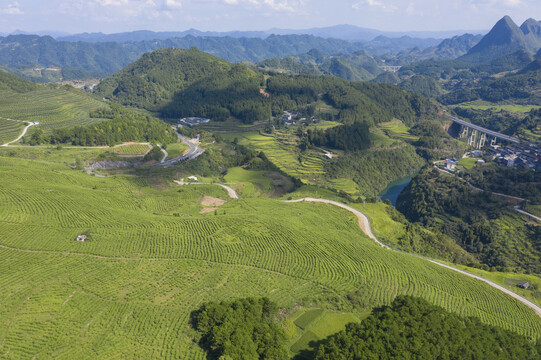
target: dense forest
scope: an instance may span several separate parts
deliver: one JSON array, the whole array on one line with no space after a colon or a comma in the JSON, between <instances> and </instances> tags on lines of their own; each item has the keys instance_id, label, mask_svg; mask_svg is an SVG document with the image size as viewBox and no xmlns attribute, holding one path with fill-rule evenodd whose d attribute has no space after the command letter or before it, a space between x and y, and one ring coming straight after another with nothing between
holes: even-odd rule
<instances>
[{"instance_id":1,"label":"dense forest","mask_svg":"<svg viewBox=\"0 0 541 360\"><path fill-rule=\"evenodd\" d=\"M525 271L537 273L541 270L541 226L525 221L504 198L494 195L489 191L481 192L472 188L464 181L456 177L442 173L434 168L425 168L404 190L400 195L397 202L397 209L404 214L409 221L419 223L427 227L434 228L452 238L463 248L488 267L518 272ZM505 183L500 177L506 176L504 172L497 175L492 172L472 171L464 177L479 180L475 184L491 190L505 190L510 187L504 184L523 182L517 189L540 189L535 177L531 179L528 174L520 175L507 174L509 181Z\"/></svg>"},{"instance_id":2,"label":"dense forest","mask_svg":"<svg viewBox=\"0 0 541 360\"><path fill-rule=\"evenodd\" d=\"M279 325L273 320L278 311L277 306L266 298L255 299L247 298L226 302L214 302L203 304L192 316L192 321L196 330L202 333L200 344L214 359L237 359L241 360L266 359L270 360L289 359L288 351L285 345L285 334Z\"/></svg>"},{"instance_id":3,"label":"dense forest","mask_svg":"<svg viewBox=\"0 0 541 360\"><path fill-rule=\"evenodd\" d=\"M286 110L300 109L321 100L329 104L339 111L332 119L343 123L364 122L370 125L399 118L409 125L413 125L417 119L424 116L434 117L438 107L428 99L418 95L410 95L396 86L371 83L350 82L330 76L315 77L306 75L290 76L283 74L267 74L250 68L242 64L231 64L223 60L195 49L186 50L166 49L144 55L140 60L101 83L96 90L99 95L126 105L135 106L159 112L166 118L201 116L220 121L233 117L248 123L280 115Z\"/></svg>"},{"instance_id":4,"label":"dense forest","mask_svg":"<svg viewBox=\"0 0 541 360\"><path fill-rule=\"evenodd\" d=\"M90 43L82 41L75 42L61 41L56 40L49 36L23 35L12 35L5 37L0 37L0 47L5 50L0 53L0 64L16 69L30 67L52 67L78 69L88 73L111 74L122 69L138 59L144 54L158 49L171 48L187 49L197 47L206 52L211 53L232 62L250 61L257 62L265 59L306 53L312 49L317 49L327 54L348 53L359 50L361 45L337 39L329 39L308 35L272 35L264 39L258 38L244 38L197 36L190 35L179 38L156 40L134 41L123 43L118 43L109 41Z\"/></svg>"},{"instance_id":5,"label":"dense forest","mask_svg":"<svg viewBox=\"0 0 541 360\"><path fill-rule=\"evenodd\" d=\"M369 128L365 123L357 122L350 125L339 126L323 130L316 129L307 131L306 136L307 140L311 145L327 147L349 151L355 151L369 148L371 143Z\"/></svg>"},{"instance_id":6,"label":"dense forest","mask_svg":"<svg viewBox=\"0 0 541 360\"><path fill-rule=\"evenodd\" d=\"M446 311L442 307L435 306L422 299L406 296L397 296L391 305L375 309L371 315L360 323L351 323L346 326L346 330L332 336L325 340L318 346L315 357L316 360L367 359L498 359L532 360L541 358L541 346L532 342L525 337L504 329L483 324L476 317L464 318Z\"/></svg>"},{"instance_id":7,"label":"dense forest","mask_svg":"<svg viewBox=\"0 0 541 360\"><path fill-rule=\"evenodd\" d=\"M417 155L413 146L405 144L398 144L390 149L375 149L369 150L348 152L325 164L325 168L326 176L330 179L348 178L353 180L359 187L362 193L371 196L377 195L391 181L413 174L423 166L425 162L421 157Z\"/></svg>"}]
</instances>

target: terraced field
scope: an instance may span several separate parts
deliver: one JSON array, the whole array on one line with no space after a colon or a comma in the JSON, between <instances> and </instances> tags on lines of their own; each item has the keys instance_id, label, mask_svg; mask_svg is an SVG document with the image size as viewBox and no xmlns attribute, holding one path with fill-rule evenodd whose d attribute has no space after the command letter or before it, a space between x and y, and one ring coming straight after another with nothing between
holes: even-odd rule
<instances>
[{"instance_id":1,"label":"terraced field","mask_svg":"<svg viewBox=\"0 0 541 360\"><path fill-rule=\"evenodd\" d=\"M308 184L313 184L318 182L325 173L323 166L324 158L322 152L313 151L305 154L298 154L294 152L287 135L266 136L258 134L251 134L245 136L240 143L253 145L258 151L263 151L270 160L284 172L299 179Z\"/></svg>"},{"instance_id":2,"label":"terraced field","mask_svg":"<svg viewBox=\"0 0 541 360\"><path fill-rule=\"evenodd\" d=\"M17 138L22 132L25 126L23 121L12 120L8 119L0 118L0 145L1 145Z\"/></svg>"},{"instance_id":3,"label":"terraced field","mask_svg":"<svg viewBox=\"0 0 541 360\"><path fill-rule=\"evenodd\" d=\"M147 153L150 149L150 146L147 144L129 144L120 146L114 148L113 151L115 154L124 155L143 155Z\"/></svg>"},{"instance_id":4,"label":"terraced field","mask_svg":"<svg viewBox=\"0 0 541 360\"><path fill-rule=\"evenodd\" d=\"M217 186L177 187L161 190L150 187L143 178L120 176L96 178L62 165L40 160L29 160L0 157L0 307L0 357L9 358L95 359L100 358L174 358L205 359L205 355L193 340L194 333L189 326L189 314L204 301L250 296L267 296L284 308L290 308L302 301L349 306L347 295L357 291L365 308L390 303L397 294L417 295L460 315L476 316L486 323L495 324L538 339L541 335L541 318L512 298L485 284L415 257L383 250L359 231L357 219L345 210L324 204L287 204L277 200L261 199L230 200L223 189ZM202 194L229 200L218 213L199 214ZM74 241L78 234L88 234L89 242Z\"/></svg>"},{"instance_id":5,"label":"terraced field","mask_svg":"<svg viewBox=\"0 0 541 360\"><path fill-rule=\"evenodd\" d=\"M101 108L108 107L105 103L98 101L83 93L78 91L40 87L40 89L24 93L17 93L4 91L0 92L0 117L33 122L40 122L39 126L43 129L45 133L55 128L70 127L81 125L86 125L102 121L102 119L89 118L89 112Z\"/></svg>"}]
</instances>

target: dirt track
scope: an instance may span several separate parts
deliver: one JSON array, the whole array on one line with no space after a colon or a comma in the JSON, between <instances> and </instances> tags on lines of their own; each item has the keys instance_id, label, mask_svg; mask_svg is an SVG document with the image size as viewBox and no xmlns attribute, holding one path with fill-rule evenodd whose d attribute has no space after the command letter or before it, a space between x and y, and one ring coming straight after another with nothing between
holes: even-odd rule
<instances>
[{"instance_id":1,"label":"dirt track","mask_svg":"<svg viewBox=\"0 0 541 360\"><path fill-rule=\"evenodd\" d=\"M529 300L498 284L492 281L464 270L443 263L435 260L418 255L395 250L388 246L382 243L373 235L368 218L361 212L349 206L332 200L309 198L305 198L301 199L284 201L287 202L300 202L304 201L311 202L318 202L330 204L343 208L351 212L357 216L359 220L359 225L363 232L379 245L386 249L403 253L423 259L440 266L460 273L475 279L482 281L495 288L511 296L530 308L539 316L541 316L541 307Z\"/></svg>"}]
</instances>

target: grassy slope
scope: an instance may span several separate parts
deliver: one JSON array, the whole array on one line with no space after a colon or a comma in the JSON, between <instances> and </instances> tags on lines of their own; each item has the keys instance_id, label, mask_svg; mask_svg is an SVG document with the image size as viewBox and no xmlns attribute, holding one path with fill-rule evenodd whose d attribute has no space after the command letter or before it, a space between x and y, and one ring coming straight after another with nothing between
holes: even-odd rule
<instances>
[{"instance_id":1,"label":"grassy slope","mask_svg":"<svg viewBox=\"0 0 541 360\"><path fill-rule=\"evenodd\" d=\"M95 178L58 164L1 157L0 162L0 259L0 304L0 352L10 358L52 357L57 358L206 358L192 340L188 321L189 313L205 301L246 296L268 296L282 307L291 307L303 300L347 305L346 294L359 290L364 307L387 304L398 294L414 294L462 315L476 315L487 323L496 324L538 338L541 334L541 319L519 303L489 286L413 257L381 249L359 231L356 218L344 210L322 204L285 204L275 200L249 199L230 201L220 208L227 213L199 215L199 198L204 194L227 199L224 189L213 186L199 186L159 190L148 186L144 179L122 176ZM88 243L78 243L73 239L83 232L93 238Z\"/></svg>"},{"instance_id":2,"label":"grassy slope","mask_svg":"<svg viewBox=\"0 0 541 360\"><path fill-rule=\"evenodd\" d=\"M24 127L24 122L18 120L4 119L0 118L0 145L8 142L17 138L21 134Z\"/></svg>"},{"instance_id":3,"label":"grassy slope","mask_svg":"<svg viewBox=\"0 0 541 360\"><path fill-rule=\"evenodd\" d=\"M104 119L89 118L89 112L95 110L106 107L106 104L92 98L79 90L59 88L59 89L43 86L38 86L36 89L28 92L20 93L7 90L0 91L0 117L23 121L40 122L39 126L46 133L55 128L63 128L90 124L102 121ZM0 138L4 129L0 126ZM17 137L20 133L13 137Z\"/></svg>"}]
</instances>

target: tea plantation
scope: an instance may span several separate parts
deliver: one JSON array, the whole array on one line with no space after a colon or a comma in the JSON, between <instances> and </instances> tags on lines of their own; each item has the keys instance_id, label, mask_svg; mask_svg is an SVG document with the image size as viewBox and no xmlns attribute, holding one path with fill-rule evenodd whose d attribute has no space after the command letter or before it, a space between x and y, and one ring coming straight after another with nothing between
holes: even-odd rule
<instances>
[{"instance_id":1,"label":"tea plantation","mask_svg":"<svg viewBox=\"0 0 541 360\"><path fill-rule=\"evenodd\" d=\"M107 359L116 358L205 359L206 355L193 339L194 333L189 323L190 313L204 302L237 298L266 296L286 310L305 300L320 305L321 309L347 307L359 312L379 305L390 304L397 294L415 295L460 315L479 317L483 323L498 325L536 339L541 336L541 318L517 301L488 285L412 256L388 251L376 245L359 230L357 218L347 211L325 204L303 203L292 204L270 199L229 199L222 188L209 185L161 188L150 187L144 178L127 176L93 177L64 165L41 160L0 157L0 357L8 359L52 358L59 359ZM215 212L200 214L202 195L218 197L228 201ZM77 242L76 236L87 234L87 242ZM357 303L350 303L350 294L357 294Z\"/></svg>"}]
</instances>

